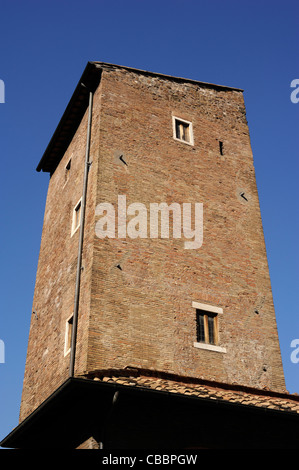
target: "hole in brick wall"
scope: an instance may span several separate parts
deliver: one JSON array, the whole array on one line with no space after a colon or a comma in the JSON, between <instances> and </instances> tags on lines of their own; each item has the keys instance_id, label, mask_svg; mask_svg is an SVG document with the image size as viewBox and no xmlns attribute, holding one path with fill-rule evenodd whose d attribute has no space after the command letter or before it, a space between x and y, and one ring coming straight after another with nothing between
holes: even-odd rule
<instances>
[{"instance_id":1,"label":"hole in brick wall","mask_svg":"<svg viewBox=\"0 0 299 470\"><path fill-rule=\"evenodd\" d=\"M258 316L259 312L256 308L255 312Z\"/></svg>"},{"instance_id":2,"label":"hole in brick wall","mask_svg":"<svg viewBox=\"0 0 299 470\"><path fill-rule=\"evenodd\" d=\"M127 162L125 160L123 155L120 155L119 158L120 161L127 166Z\"/></svg>"},{"instance_id":3,"label":"hole in brick wall","mask_svg":"<svg viewBox=\"0 0 299 470\"><path fill-rule=\"evenodd\" d=\"M223 144L223 142L221 141L219 141L219 149L220 155L224 155Z\"/></svg>"},{"instance_id":4,"label":"hole in brick wall","mask_svg":"<svg viewBox=\"0 0 299 470\"><path fill-rule=\"evenodd\" d=\"M127 252L120 257L117 258L119 259L114 260L114 263L110 265L110 272L115 271L115 269L119 270L120 271L124 271L124 267L126 266L126 262L128 258L129 258L131 254L131 250L128 252Z\"/></svg>"},{"instance_id":5,"label":"hole in brick wall","mask_svg":"<svg viewBox=\"0 0 299 470\"><path fill-rule=\"evenodd\" d=\"M123 151L119 150L116 150L114 153L114 163L118 165L128 167L128 159L125 155Z\"/></svg>"}]
</instances>

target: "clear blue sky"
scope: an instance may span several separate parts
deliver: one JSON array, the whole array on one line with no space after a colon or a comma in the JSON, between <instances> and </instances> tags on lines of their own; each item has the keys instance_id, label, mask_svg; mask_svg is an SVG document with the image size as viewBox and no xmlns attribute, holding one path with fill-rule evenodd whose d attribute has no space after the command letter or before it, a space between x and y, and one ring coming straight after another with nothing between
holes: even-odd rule
<instances>
[{"instance_id":1,"label":"clear blue sky","mask_svg":"<svg viewBox=\"0 0 299 470\"><path fill-rule=\"evenodd\" d=\"M35 169L52 135L88 60L99 60L197 80L239 87L245 90L244 94L253 152L282 355L287 388L292 393L299 392L299 363L291 363L291 341L299 337L298 292L298 129L299 104L290 102L290 82L298 77L299 1L229 0L158 0L80 0L0 0L0 77L5 83L5 103L0 105L1 204L1 283L0 338L5 344L5 363L0 365L0 440L17 425L18 419L35 280L48 180L48 174L37 173Z\"/></svg>"}]
</instances>

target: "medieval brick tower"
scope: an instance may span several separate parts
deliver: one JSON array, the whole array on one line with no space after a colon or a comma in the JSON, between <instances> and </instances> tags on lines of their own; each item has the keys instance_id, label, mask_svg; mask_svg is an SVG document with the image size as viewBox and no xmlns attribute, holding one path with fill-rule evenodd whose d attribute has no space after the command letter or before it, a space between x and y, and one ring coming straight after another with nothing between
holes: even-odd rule
<instances>
[{"instance_id":1,"label":"medieval brick tower","mask_svg":"<svg viewBox=\"0 0 299 470\"><path fill-rule=\"evenodd\" d=\"M298 433L292 431L298 423L299 399L286 393L250 141L242 90L97 62L89 62L37 169L50 174L33 304L19 425L1 444L16 447L44 447L77 448L84 445L108 448L154 447L229 447L298 446ZM153 230L150 210L155 207L158 223ZM99 228L107 230L106 237L99 236ZM189 203L191 220L184 214ZM202 225L195 217L200 214Z\"/></svg>"}]
</instances>

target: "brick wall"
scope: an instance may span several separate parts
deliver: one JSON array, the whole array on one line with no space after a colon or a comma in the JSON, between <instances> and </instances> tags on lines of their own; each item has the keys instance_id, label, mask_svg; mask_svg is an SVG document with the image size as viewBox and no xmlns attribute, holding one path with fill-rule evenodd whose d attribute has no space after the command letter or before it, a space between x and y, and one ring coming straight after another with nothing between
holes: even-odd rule
<instances>
[{"instance_id":1,"label":"brick wall","mask_svg":"<svg viewBox=\"0 0 299 470\"><path fill-rule=\"evenodd\" d=\"M76 361L76 375L94 370L112 368L137 367L280 391L284 390L284 381L251 148L242 91L168 79L118 68L105 67L94 98L91 151L92 166L89 175ZM72 212L82 193L87 120L85 115L67 151L50 179L33 304L39 318L32 317L29 339L21 409L21 420L37 406L68 377L69 355L64 357L65 324L73 309L78 242L78 232L70 237ZM203 203L204 244L196 250L185 250L183 238L99 239L95 232L95 207L102 202L114 203L116 209L118 195L126 195L127 205L136 202L142 203L148 208L151 203ZM224 311L219 317L219 343L226 348L226 354L198 349L192 345L196 339L195 310L192 306L193 301L221 307ZM194 146L173 140L172 115L193 122ZM71 169L68 180L65 184L65 167L71 157ZM219 141L223 142L223 156L219 150ZM126 164L118 160L121 153ZM244 191L246 199L240 196Z\"/></svg>"},{"instance_id":2,"label":"brick wall","mask_svg":"<svg viewBox=\"0 0 299 470\"><path fill-rule=\"evenodd\" d=\"M140 202L148 207L151 202L204 203L204 242L201 248L194 250L184 250L183 239L95 239L92 281L92 305L90 321L88 369L133 366L251 386L284 389L284 383L259 205L253 162L242 92L233 90L212 88L129 72L124 70L107 70L102 77L103 90L99 153L97 204L104 202L117 203L117 195L126 195L127 203ZM192 300L224 308L219 323L221 345L226 346L227 354L196 349L193 344L196 339L195 315ZM194 131L194 147L173 139L172 114L192 122ZM121 151L128 165L120 164L114 156ZM223 142L224 155L220 155L219 140ZM247 201L239 195L244 191ZM114 267L120 262L122 270Z\"/></svg>"},{"instance_id":3,"label":"brick wall","mask_svg":"<svg viewBox=\"0 0 299 470\"><path fill-rule=\"evenodd\" d=\"M55 171L50 178L45 211L33 304L33 308L37 313L37 319L33 314L30 327L20 415L21 421L53 392L62 383L69 377L70 354L64 355L65 341L66 321L73 314L77 263L79 229L72 236L72 221L74 208L82 196L87 127L87 111L70 145ZM97 173L97 163L96 158L92 163L89 176L82 269L76 357L77 371L84 370L86 365L90 297L91 271L93 251L93 237L95 193L95 177ZM93 139L90 152L96 152L97 144L97 123L100 105L101 86L95 95L94 116L94 124L92 128ZM71 167L66 182L66 167L71 158Z\"/></svg>"}]
</instances>

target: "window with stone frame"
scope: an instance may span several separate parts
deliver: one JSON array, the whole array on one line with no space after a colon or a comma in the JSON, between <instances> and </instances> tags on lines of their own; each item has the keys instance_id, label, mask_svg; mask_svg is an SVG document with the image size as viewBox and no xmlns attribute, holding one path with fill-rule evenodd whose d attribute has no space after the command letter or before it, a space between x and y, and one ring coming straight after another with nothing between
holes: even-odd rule
<instances>
[{"instance_id":1,"label":"window with stone frame","mask_svg":"<svg viewBox=\"0 0 299 470\"><path fill-rule=\"evenodd\" d=\"M194 144L193 137L193 129L192 122L173 116L173 135L174 139L188 144L192 145Z\"/></svg>"}]
</instances>

